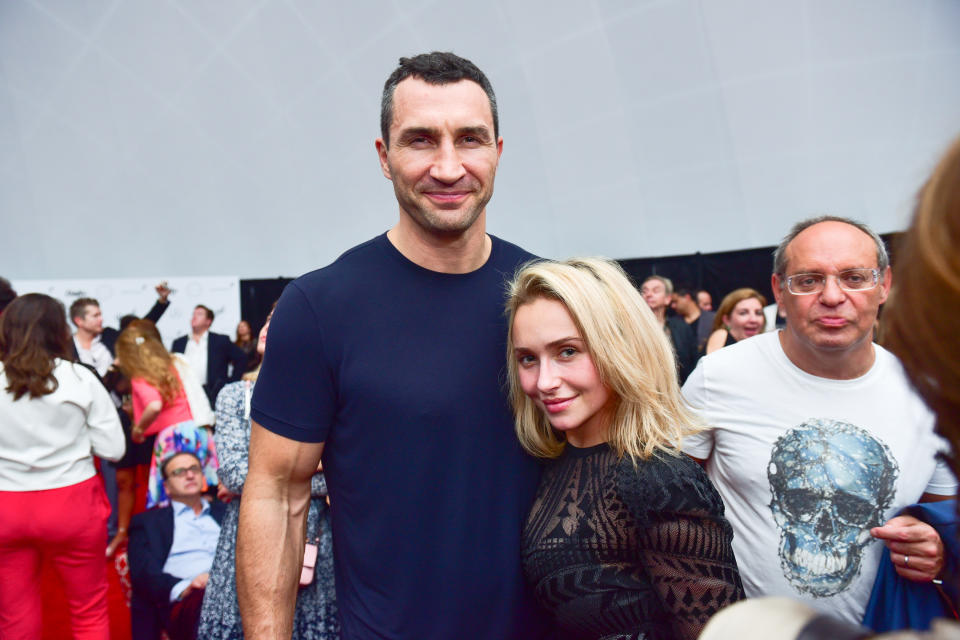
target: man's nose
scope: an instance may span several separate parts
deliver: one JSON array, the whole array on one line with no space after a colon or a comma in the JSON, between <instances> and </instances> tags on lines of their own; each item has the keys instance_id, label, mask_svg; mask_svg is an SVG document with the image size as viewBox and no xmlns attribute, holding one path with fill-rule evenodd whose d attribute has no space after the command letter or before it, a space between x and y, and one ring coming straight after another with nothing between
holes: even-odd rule
<instances>
[{"instance_id":1,"label":"man's nose","mask_svg":"<svg viewBox=\"0 0 960 640\"><path fill-rule=\"evenodd\" d=\"M440 182L448 184L454 183L464 176L465 172L461 158L456 146L453 142L448 140L441 143L437 149L436 156L430 171L431 177Z\"/></svg>"},{"instance_id":2,"label":"man's nose","mask_svg":"<svg viewBox=\"0 0 960 640\"><path fill-rule=\"evenodd\" d=\"M845 300L846 296L846 292L839 286L839 282L837 278L828 274L825 279L823 290L820 293L820 299L823 304L830 306L836 306Z\"/></svg>"}]
</instances>

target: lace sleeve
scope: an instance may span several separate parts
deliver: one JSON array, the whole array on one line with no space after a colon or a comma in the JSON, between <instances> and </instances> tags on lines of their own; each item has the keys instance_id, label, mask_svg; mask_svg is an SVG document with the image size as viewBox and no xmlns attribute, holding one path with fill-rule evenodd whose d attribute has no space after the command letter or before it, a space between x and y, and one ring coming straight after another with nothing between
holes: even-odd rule
<instances>
[{"instance_id":1,"label":"lace sleeve","mask_svg":"<svg viewBox=\"0 0 960 640\"><path fill-rule=\"evenodd\" d=\"M683 455L659 454L650 460L638 462L637 468L627 459L620 461L619 485L625 504L641 526L638 538L639 550L651 582L666 611L672 613L673 637L692 640L697 638L709 618L722 608L745 597L731 544L733 531L724 516L722 500L699 465Z\"/></svg>"},{"instance_id":2,"label":"lace sleeve","mask_svg":"<svg viewBox=\"0 0 960 640\"><path fill-rule=\"evenodd\" d=\"M248 459L250 428L249 418L245 417L245 393L247 382L241 381L226 385L217 396L216 405L216 423L215 440L220 467L217 472L219 480L226 488L235 493L242 493L248 469Z\"/></svg>"}]
</instances>

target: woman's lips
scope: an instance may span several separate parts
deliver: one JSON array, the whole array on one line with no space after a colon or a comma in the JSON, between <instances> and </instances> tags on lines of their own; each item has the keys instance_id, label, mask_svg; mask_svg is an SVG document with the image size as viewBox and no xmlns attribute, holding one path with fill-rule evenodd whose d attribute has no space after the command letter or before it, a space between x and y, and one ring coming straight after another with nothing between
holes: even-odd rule
<instances>
[{"instance_id":1,"label":"woman's lips","mask_svg":"<svg viewBox=\"0 0 960 640\"><path fill-rule=\"evenodd\" d=\"M559 399L543 400L543 402L545 409L548 413L558 413L568 408L575 398L571 397L569 398Z\"/></svg>"}]
</instances>

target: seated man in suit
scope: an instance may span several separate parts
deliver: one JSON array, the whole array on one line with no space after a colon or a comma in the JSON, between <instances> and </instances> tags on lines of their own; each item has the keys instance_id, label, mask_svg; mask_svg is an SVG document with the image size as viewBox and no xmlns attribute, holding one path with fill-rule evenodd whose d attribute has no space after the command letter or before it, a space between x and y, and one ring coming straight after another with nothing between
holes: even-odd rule
<instances>
[{"instance_id":1,"label":"seated man in suit","mask_svg":"<svg viewBox=\"0 0 960 640\"><path fill-rule=\"evenodd\" d=\"M164 485L171 502L169 506L150 510L137 515L132 519L128 554L133 591L131 614L133 640L157 640L161 626L173 640L192 640L195 636L205 588L216 548L225 505L219 502L208 503L202 496L203 475L200 461L192 453L182 452L168 457L161 466Z\"/></svg>"},{"instance_id":2,"label":"seated man in suit","mask_svg":"<svg viewBox=\"0 0 960 640\"><path fill-rule=\"evenodd\" d=\"M220 390L226 383L239 380L245 370L247 355L239 346L235 345L227 335L209 332L214 318L214 311L203 305L196 305L191 320L191 336L184 335L173 341L171 352L183 354L199 378L210 401L211 406L215 406L216 397Z\"/></svg>"}]
</instances>

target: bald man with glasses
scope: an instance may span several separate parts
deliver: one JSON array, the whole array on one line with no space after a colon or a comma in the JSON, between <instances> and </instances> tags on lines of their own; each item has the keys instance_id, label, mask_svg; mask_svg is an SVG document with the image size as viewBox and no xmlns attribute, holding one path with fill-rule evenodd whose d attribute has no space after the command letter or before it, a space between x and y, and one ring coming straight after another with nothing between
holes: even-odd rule
<instances>
[{"instance_id":1,"label":"bald man with glasses","mask_svg":"<svg viewBox=\"0 0 960 640\"><path fill-rule=\"evenodd\" d=\"M747 596L786 595L859 624L886 544L900 576L924 582L936 578L944 565L943 546L935 530L912 517L895 515L908 504L954 497L957 481L935 454L946 445L933 432L933 417L910 387L897 358L872 341L879 307L888 298L892 277L884 242L867 225L844 218L826 216L798 222L775 251L772 287L786 328L759 335L703 358L682 389L687 400L709 428L682 443L684 452L702 462L723 498L735 535L733 544Z\"/></svg>"}]
</instances>

